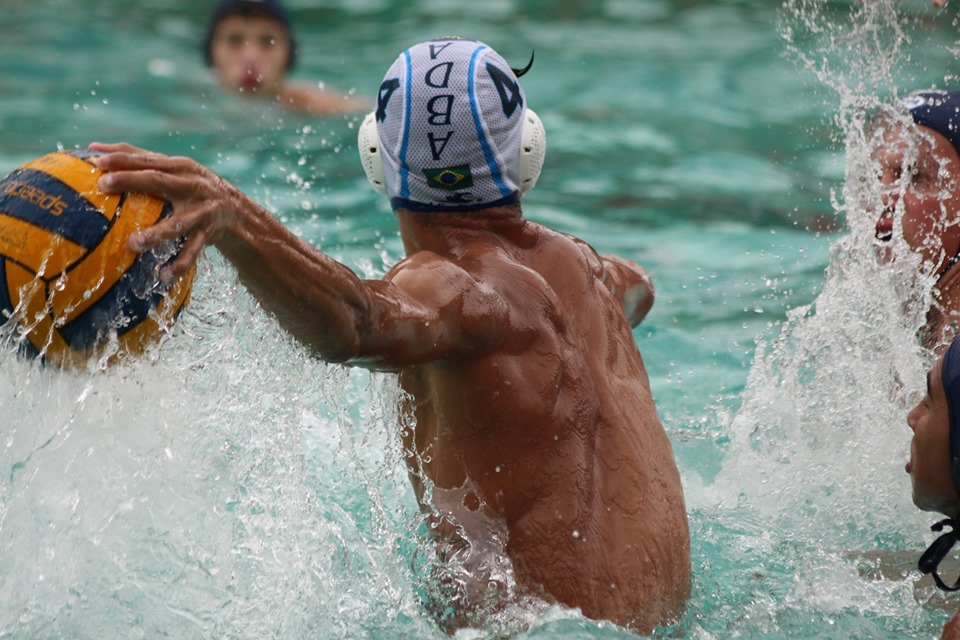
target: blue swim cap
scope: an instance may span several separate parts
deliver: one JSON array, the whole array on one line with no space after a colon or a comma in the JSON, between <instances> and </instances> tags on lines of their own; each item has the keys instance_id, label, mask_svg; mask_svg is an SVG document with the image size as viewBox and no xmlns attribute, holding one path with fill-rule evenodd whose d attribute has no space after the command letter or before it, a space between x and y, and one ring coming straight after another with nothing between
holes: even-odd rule
<instances>
[{"instance_id":1,"label":"blue swim cap","mask_svg":"<svg viewBox=\"0 0 960 640\"><path fill-rule=\"evenodd\" d=\"M934 130L946 137L960 155L960 92L953 92L941 90L930 89L914 92L902 98L900 102L907 110L916 124L924 126Z\"/></svg>"},{"instance_id":2,"label":"blue swim cap","mask_svg":"<svg viewBox=\"0 0 960 640\"><path fill-rule=\"evenodd\" d=\"M283 5L277 0L222 0L212 12L203 44L204 55L207 66L212 66L212 45L213 37L217 27L222 20L231 15L247 16L252 15L264 15L273 19L282 25L286 31L290 44L290 52L286 66L287 70L293 69L296 59L296 43L287 13Z\"/></svg>"},{"instance_id":3,"label":"blue swim cap","mask_svg":"<svg viewBox=\"0 0 960 640\"><path fill-rule=\"evenodd\" d=\"M386 73L379 91L376 121L382 157L386 190L394 209L421 211L467 211L519 202L522 180L521 155L526 106L524 93L513 70L498 53L482 42L451 37L420 43L402 52Z\"/></svg>"}]
</instances>

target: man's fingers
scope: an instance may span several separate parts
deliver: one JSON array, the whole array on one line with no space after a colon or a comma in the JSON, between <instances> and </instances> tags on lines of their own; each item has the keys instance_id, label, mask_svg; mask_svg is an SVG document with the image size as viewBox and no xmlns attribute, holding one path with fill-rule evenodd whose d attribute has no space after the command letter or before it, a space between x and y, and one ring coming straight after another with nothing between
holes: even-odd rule
<instances>
[{"instance_id":1,"label":"man's fingers","mask_svg":"<svg viewBox=\"0 0 960 640\"><path fill-rule=\"evenodd\" d=\"M170 161L165 164L181 165L182 161L189 160L188 158L168 156L164 154L147 150L125 143L99 143L95 142L88 145L88 149L103 154L94 159L102 169L104 164L126 163L128 168L135 162L145 167L157 165Z\"/></svg>"},{"instance_id":2,"label":"man's fingers","mask_svg":"<svg viewBox=\"0 0 960 640\"><path fill-rule=\"evenodd\" d=\"M145 150L133 146L127 143L107 143L93 142L88 145L88 150L104 153L113 153L117 152L132 153L145 153Z\"/></svg>"},{"instance_id":3,"label":"man's fingers","mask_svg":"<svg viewBox=\"0 0 960 640\"><path fill-rule=\"evenodd\" d=\"M225 197L223 183L212 171L185 157L172 157L139 149L126 143L92 143L89 148L103 154L97 157L96 161L103 174L98 181L98 188L105 193L144 193L171 202L174 213L150 227L131 234L126 243L131 250L142 253L158 247L167 242L181 240L183 244L177 257L161 270L160 277L167 283L187 272L195 262L204 247L211 242L216 232L217 206Z\"/></svg>"},{"instance_id":4,"label":"man's fingers","mask_svg":"<svg viewBox=\"0 0 960 640\"><path fill-rule=\"evenodd\" d=\"M121 193L128 192L149 194L171 202L175 201L184 196L192 194L191 181L186 178L156 170L124 170L107 173L100 177L98 184L99 189L106 193Z\"/></svg>"},{"instance_id":5,"label":"man's fingers","mask_svg":"<svg viewBox=\"0 0 960 640\"><path fill-rule=\"evenodd\" d=\"M202 233L198 232L193 235L188 237L181 249L175 260L170 263L161 269L159 276L160 280L165 284L170 284L177 278L187 273L199 256L206 243Z\"/></svg>"},{"instance_id":6,"label":"man's fingers","mask_svg":"<svg viewBox=\"0 0 960 640\"><path fill-rule=\"evenodd\" d=\"M197 165L187 158L179 157L171 157L160 154L145 152L130 152L118 150L98 157L95 160L99 169L105 172L149 170L155 170L169 172L195 173Z\"/></svg>"},{"instance_id":7,"label":"man's fingers","mask_svg":"<svg viewBox=\"0 0 960 640\"><path fill-rule=\"evenodd\" d=\"M179 239L186 236L198 235L199 229L197 223L197 216L181 212L162 219L152 226L130 235L128 245L133 251L142 252L154 248L168 241Z\"/></svg>"},{"instance_id":8,"label":"man's fingers","mask_svg":"<svg viewBox=\"0 0 960 640\"><path fill-rule=\"evenodd\" d=\"M181 221L170 217L149 228L131 235L128 240L128 247L137 252L143 252L157 247L167 242L185 238L176 258L162 268L158 275L163 284L170 284L177 278L187 273L199 257L207 242L207 235L201 228L189 234Z\"/></svg>"},{"instance_id":9,"label":"man's fingers","mask_svg":"<svg viewBox=\"0 0 960 640\"><path fill-rule=\"evenodd\" d=\"M106 193L144 193L172 202L174 213L150 227L131 234L127 241L128 248L139 253L154 249L168 242L182 240L182 245L176 258L160 270L159 277L163 282L169 283L188 272L213 236L209 223L210 209L206 187L215 182L216 175L187 157L174 157L143 150L126 143L91 143L88 149L103 154L96 158L97 166L103 173L98 182L99 188Z\"/></svg>"}]
</instances>

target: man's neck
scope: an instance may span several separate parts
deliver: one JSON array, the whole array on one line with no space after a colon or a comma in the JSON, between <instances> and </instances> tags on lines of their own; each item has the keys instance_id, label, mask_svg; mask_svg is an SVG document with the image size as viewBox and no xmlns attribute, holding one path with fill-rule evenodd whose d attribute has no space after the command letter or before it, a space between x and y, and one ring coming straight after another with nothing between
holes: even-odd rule
<instances>
[{"instance_id":1,"label":"man's neck","mask_svg":"<svg viewBox=\"0 0 960 640\"><path fill-rule=\"evenodd\" d=\"M395 210L401 237L408 255L425 250L443 254L449 253L465 242L473 238L512 234L527 226L519 206L505 206L476 210L464 213L448 212L419 212L403 209Z\"/></svg>"}]
</instances>

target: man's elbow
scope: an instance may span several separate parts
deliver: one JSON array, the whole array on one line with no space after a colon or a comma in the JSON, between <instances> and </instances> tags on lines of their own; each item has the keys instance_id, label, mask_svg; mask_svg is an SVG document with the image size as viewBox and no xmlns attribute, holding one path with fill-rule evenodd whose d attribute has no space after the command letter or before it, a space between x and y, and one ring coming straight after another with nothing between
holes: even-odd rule
<instances>
[{"instance_id":1,"label":"man's elbow","mask_svg":"<svg viewBox=\"0 0 960 640\"><path fill-rule=\"evenodd\" d=\"M306 323L302 322L290 323L285 325L289 333L301 344L308 349L312 357L334 364L349 364L362 356L360 345L360 335L355 326L344 324L338 326L332 318L325 321Z\"/></svg>"},{"instance_id":2,"label":"man's elbow","mask_svg":"<svg viewBox=\"0 0 960 640\"><path fill-rule=\"evenodd\" d=\"M625 296L624 301L624 308L631 326L636 327L643 321L653 307L655 299L655 290L652 282L648 275L644 273L642 278L638 284L633 287Z\"/></svg>"}]
</instances>

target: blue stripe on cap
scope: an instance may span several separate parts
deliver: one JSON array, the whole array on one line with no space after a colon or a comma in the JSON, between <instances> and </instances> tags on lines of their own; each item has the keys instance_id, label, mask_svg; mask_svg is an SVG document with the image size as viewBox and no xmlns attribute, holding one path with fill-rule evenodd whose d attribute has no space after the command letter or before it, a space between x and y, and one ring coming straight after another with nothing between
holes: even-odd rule
<instances>
[{"instance_id":1,"label":"blue stripe on cap","mask_svg":"<svg viewBox=\"0 0 960 640\"><path fill-rule=\"evenodd\" d=\"M404 51L405 67L405 83L403 99L404 101L404 121L400 153L399 154L400 165L400 197L405 199L410 197L409 178L410 169L407 162L411 117L412 109L411 105L412 91L412 62L409 50Z\"/></svg>"},{"instance_id":2,"label":"blue stripe on cap","mask_svg":"<svg viewBox=\"0 0 960 640\"><path fill-rule=\"evenodd\" d=\"M479 56L487 47L481 45L472 53L468 73L468 96L472 115L480 145L494 182L503 197L510 195L511 190L504 182L499 165L492 151L485 135L480 117L479 106L476 96L475 85L475 73L476 63Z\"/></svg>"}]
</instances>

